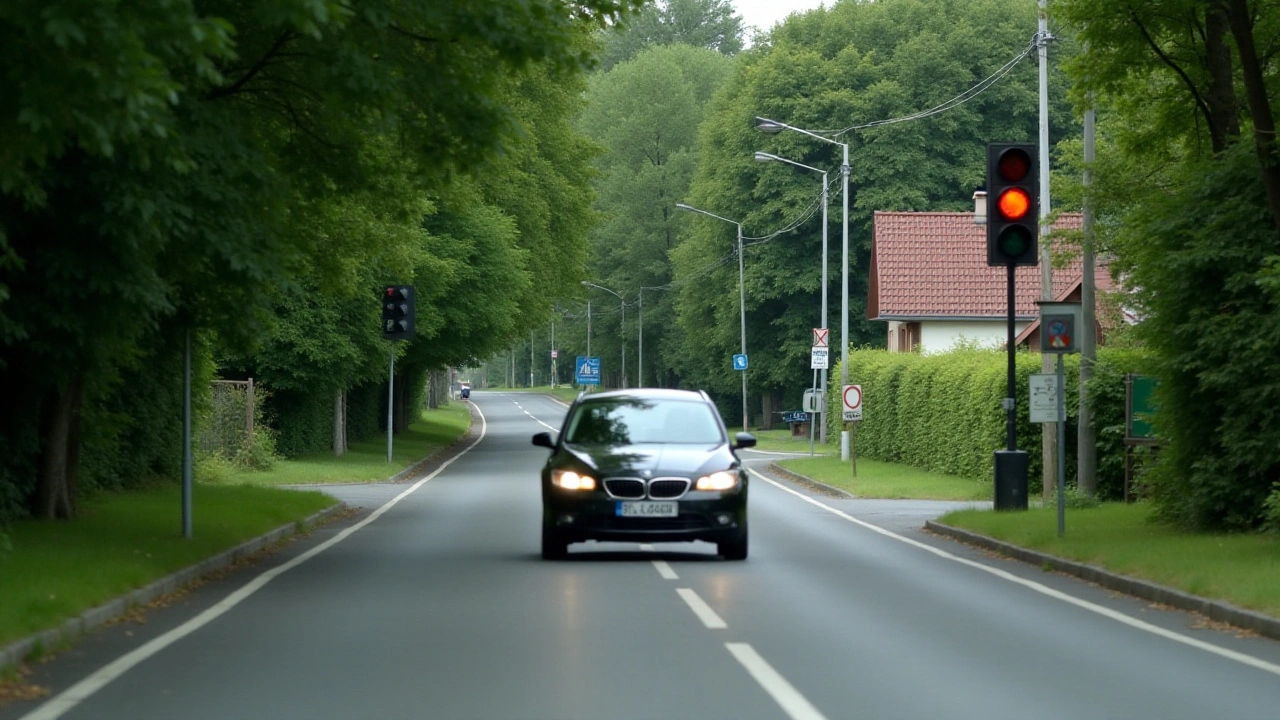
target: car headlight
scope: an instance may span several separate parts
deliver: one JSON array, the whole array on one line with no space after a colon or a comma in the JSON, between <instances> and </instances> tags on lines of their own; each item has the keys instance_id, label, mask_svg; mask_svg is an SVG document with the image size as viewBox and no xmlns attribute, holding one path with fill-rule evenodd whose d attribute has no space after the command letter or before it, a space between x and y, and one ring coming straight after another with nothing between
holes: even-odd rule
<instances>
[{"instance_id":1,"label":"car headlight","mask_svg":"<svg viewBox=\"0 0 1280 720\"><path fill-rule=\"evenodd\" d=\"M701 491L721 491L731 489L737 485L738 479L736 472L730 471L719 471L699 478L696 482L695 489Z\"/></svg>"},{"instance_id":2,"label":"car headlight","mask_svg":"<svg viewBox=\"0 0 1280 720\"><path fill-rule=\"evenodd\" d=\"M594 478L588 475L582 475L570 470L557 469L552 471L551 478L553 484L562 488L570 490L580 490L589 491L596 489L596 482Z\"/></svg>"}]
</instances>

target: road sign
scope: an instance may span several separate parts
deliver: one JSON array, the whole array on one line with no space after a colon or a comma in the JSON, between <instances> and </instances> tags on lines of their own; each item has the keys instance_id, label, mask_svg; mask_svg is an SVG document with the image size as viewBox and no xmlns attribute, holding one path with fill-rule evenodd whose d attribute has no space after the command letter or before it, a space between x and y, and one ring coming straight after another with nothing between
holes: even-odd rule
<instances>
[{"instance_id":1,"label":"road sign","mask_svg":"<svg viewBox=\"0 0 1280 720\"><path fill-rule=\"evenodd\" d=\"M551 354L551 358L555 360L558 356L558 351L552 349Z\"/></svg>"},{"instance_id":2,"label":"road sign","mask_svg":"<svg viewBox=\"0 0 1280 720\"><path fill-rule=\"evenodd\" d=\"M813 339L812 346L825 348L828 347L829 332L829 328L813 328Z\"/></svg>"},{"instance_id":3,"label":"road sign","mask_svg":"<svg viewBox=\"0 0 1280 720\"><path fill-rule=\"evenodd\" d=\"M1029 417L1031 423L1049 423L1058 422L1057 391L1056 386L1057 374L1031 374L1029 383L1030 389Z\"/></svg>"},{"instance_id":4,"label":"road sign","mask_svg":"<svg viewBox=\"0 0 1280 720\"><path fill-rule=\"evenodd\" d=\"M803 402L804 411L811 413L819 413L823 412L822 403L821 390L810 389L804 391Z\"/></svg>"},{"instance_id":5,"label":"road sign","mask_svg":"<svg viewBox=\"0 0 1280 720\"><path fill-rule=\"evenodd\" d=\"M827 347L823 346L815 346L811 348L811 369L827 369L829 366L829 351Z\"/></svg>"},{"instance_id":6,"label":"road sign","mask_svg":"<svg viewBox=\"0 0 1280 720\"><path fill-rule=\"evenodd\" d=\"M861 421L863 414L863 397L861 385L845 385L842 392L843 408L843 421Z\"/></svg>"},{"instance_id":7,"label":"road sign","mask_svg":"<svg viewBox=\"0 0 1280 720\"><path fill-rule=\"evenodd\" d=\"M802 411L788 411L783 413L782 420L786 423L796 423L809 422L809 417L807 413Z\"/></svg>"},{"instance_id":8,"label":"road sign","mask_svg":"<svg viewBox=\"0 0 1280 720\"><path fill-rule=\"evenodd\" d=\"M746 354L733 354L733 370L744 371L748 368L748 358Z\"/></svg>"},{"instance_id":9,"label":"road sign","mask_svg":"<svg viewBox=\"0 0 1280 720\"><path fill-rule=\"evenodd\" d=\"M575 380L577 384L584 385L600 385L600 357L595 357L577 356L575 364Z\"/></svg>"}]
</instances>

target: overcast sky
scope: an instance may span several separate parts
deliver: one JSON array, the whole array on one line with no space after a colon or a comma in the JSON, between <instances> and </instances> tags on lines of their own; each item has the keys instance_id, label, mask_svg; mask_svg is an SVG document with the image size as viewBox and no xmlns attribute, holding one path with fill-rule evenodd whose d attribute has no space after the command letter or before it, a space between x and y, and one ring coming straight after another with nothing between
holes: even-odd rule
<instances>
[{"instance_id":1,"label":"overcast sky","mask_svg":"<svg viewBox=\"0 0 1280 720\"><path fill-rule=\"evenodd\" d=\"M825 4L828 8L833 4L833 0L797 0L731 0L746 26L755 26L764 32L793 12L812 9ZM751 33L748 29L746 36L749 41Z\"/></svg>"}]
</instances>

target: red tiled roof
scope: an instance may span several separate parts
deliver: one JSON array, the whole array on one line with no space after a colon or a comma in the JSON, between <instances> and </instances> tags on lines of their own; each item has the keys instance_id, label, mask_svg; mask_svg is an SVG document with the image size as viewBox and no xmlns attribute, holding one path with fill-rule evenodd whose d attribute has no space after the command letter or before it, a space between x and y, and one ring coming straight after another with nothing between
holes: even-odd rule
<instances>
[{"instance_id":1,"label":"red tiled roof","mask_svg":"<svg viewBox=\"0 0 1280 720\"><path fill-rule=\"evenodd\" d=\"M868 319L957 318L1007 318L1007 271L1005 267L987 267L985 226L974 224L971 213L875 212ZM1021 266L1015 269L1016 315L1022 318L1036 317L1039 313L1035 301L1040 298L1040 267ZM1063 296L1079 283L1082 274L1081 261L1077 256L1067 267L1053 270L1054 297ZM1082 215L1063 213L1057 218L1056 229L1080 229ZM1096 277L1110 279L1105 270L1101 268Z\"/></svg>"}]
</instances>

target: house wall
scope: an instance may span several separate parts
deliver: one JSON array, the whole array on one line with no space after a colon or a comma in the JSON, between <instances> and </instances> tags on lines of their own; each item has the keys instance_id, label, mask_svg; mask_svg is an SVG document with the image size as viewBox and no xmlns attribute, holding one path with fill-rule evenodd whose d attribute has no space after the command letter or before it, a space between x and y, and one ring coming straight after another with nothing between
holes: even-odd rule
<instances>
[{"instance_id":1,"label":"house wall","mask_svg":"<svg viewBox=\"0 0 1280 720\"><path fill-rule=\"evenodd\" d=\"M921 351L925 353L944 352L951 349L962 339L968 343L975 343L980 347L1003 348L1007 340L1007 321L921 321ZM1015 334L1025 329L1029 322L1015 322Z\"/></svg>"}]
</instances>

